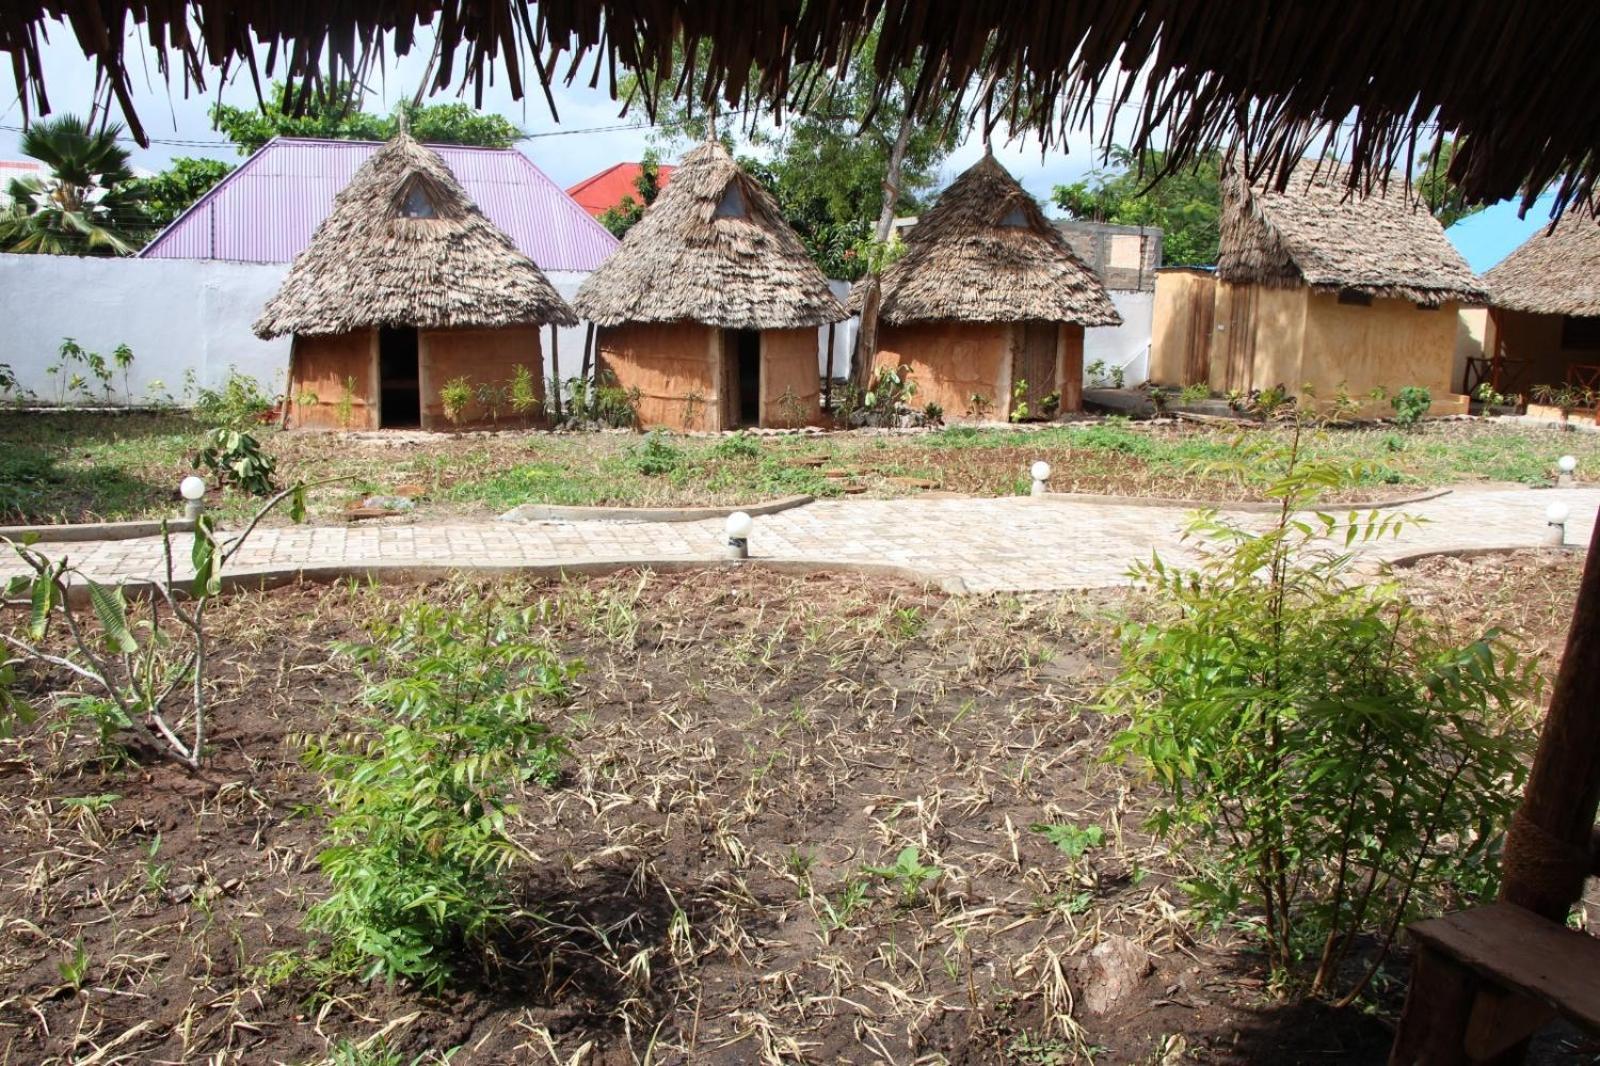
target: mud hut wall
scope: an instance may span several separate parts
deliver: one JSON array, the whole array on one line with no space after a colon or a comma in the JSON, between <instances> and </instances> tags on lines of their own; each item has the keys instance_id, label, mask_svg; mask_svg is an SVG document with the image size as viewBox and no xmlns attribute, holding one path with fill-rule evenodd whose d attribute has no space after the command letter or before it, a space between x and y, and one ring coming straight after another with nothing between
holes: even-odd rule
<instances>
[{"instance_id":1,"label":"mud hut wall","mask_svg":"<svg viewBox=\"0 0 1600 1066\"><path fill-rule=\"evenodd\" d=\"M1009 323L929 322L882 326L874 368L909 366L918 388L913 402L919 407L935 402L944 409L946 420L968 419L971 398L975 393L991 400L989 419L1004 419L1008 413L1015 328Z\"/></svg>"},{"instance_id":2,"label":"mud hut wall","mask_svg":"<svg viewBox=\"0 0 1600 1066\"><path fill-rule=\"evenodd\" d=\"M1209 272L1167 270L1156 274L1151 341L1150 380L1158 384L1181 387L1209 380L1217 279Z\"/></svg>"},{"instance_id":3,"label":"mud hut wall","mask_svg":"<svg viewBox=\"0 0 1600 1066\"><path fill-rule=\"evenodd\" d=\"M1059 413L1074 413L1083 411L1083 369L1085 332L1081 325L1061 322L1058 326L1058 350L1056 379L1060 395Z\"/></svg>"},{"instance_id":4,"label":"mud hut wall","mask_svg":"<svg viewBox=\"0 0 1600 1066\"><path fill-rule=\"evenodd\" d=\"M294 337L291 361L292 371L287 395L291 403L290 424L297 428L343 429L376 429L380 424L376 330L364 330L345 334ZM353 378L350 390L350 419L347 427L340 416L341 401ZM316 402L301 402L315 395Z\"/></svg>"},{"instance_id":5,"label":"mud hut wall","mask_svg":"<svg viewBox=\"0 0 1600 1066\"><path fill-rule=\"evenodd\" d=\"M1308 290L1304 287L1270 287L1253 284L1233 284L1219 280L1216 284L1208 385L1216 392L1258 389L1282 385L1295 394L1302 379L1301 367Z\"/></svg>"},{"instance_id":6,"label":"mud hut wall","mask_svg":"<svg viewBox=\"0 0 1600 1066\"><path fill-rule=\"evenodd\" d=\"M761 339L761 365L760 426L765 427L789 427L819 423L821 415L816 330L808 327L799 329L763 331Z\"/></svg>"},{"instance_id":7,"label":"mud hut wall","mask_svg":"<svg viewBox=\"0 0 1600 1066\"><path fill-rule=\"evenodd\" d=\"M1353 398L1361 400L1376 386L1391 391L1413 385L1428 388L1434 400L1430 413L1444 413L1451 401L1458 305L1450 301L1435 309L1421 309L1409 301L1378 298L1369 305L1340 304L1335 293L1310 292L1306 306L1303 353L1298 377L1290 381L1296 393L1303 384L1314 385L1318 398L1330 399L1342 383ZM1364 404L1371 412L1389 413L1388 403Z\"/></svg>"},{"instance_id":8,"label":"mud hut wall","mask_svg":"<svg viewBox=\"0 0 1600 1066\"><path fill-rule=\"evenodd\" d=\"M639 389L638 415L641 426L689 430L718 430L722 427L720 390L721 368L721 331L695 323L634 323L599 329L596 342L599 373L610 374L621 389Z\"/></svg>"},{"instance_id":9,"label":"mud hut wall","mask_svg":"<svg viewBox=\"0 0 1600 1066\"><path fill-rule=\"evenodd\" d=\"M492 329L420 330L418 339L419 385L421 392L421 424L424 429L454 428L445 416L440 391L447 382L462 376L475 388L482 383L508 388L518 366L526 366L533 377L539 404L533 416L519 416L505 403L493 424L508 425L542 424L544 392L541 337L544 327L529 325ZM475 398L466 407L460 425L490 425L492 416Z\"/></svg>"},{"instance_id":10,"label":"mud hut wall","mask_svg":"<svg viewBox=\"0 0 1600 1066\"><path fill-rule=\"evenodd\" d=\"M1558 386L1564 383L1569 365L1600 365L1600 351L1563 348L1563 315L1541 314L1497 308L1492 312L1494 343L1508 359L1528 360L1529 365L1522 379L1527 385L1546 384ZM1493 351L1486 343L1486 350Z\"/></svg>"}]
</instances>

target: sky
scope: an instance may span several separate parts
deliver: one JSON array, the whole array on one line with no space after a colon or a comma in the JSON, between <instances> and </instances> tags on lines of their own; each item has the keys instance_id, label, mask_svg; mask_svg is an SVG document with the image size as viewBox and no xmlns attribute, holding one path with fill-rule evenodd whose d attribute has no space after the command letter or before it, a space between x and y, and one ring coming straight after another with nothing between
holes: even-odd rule
<instances>
[{"instance_id":1,"label":"sky","mask_svg":"<svg viewBox=\"0 0 1600 1066\"><path fill-rule=\"evenodd\" d=\"M1555 196L1547 195L1538 199L1523 218L1519 218L1520 203L1508 200L1493 205L1458 222L1447 231L1447 236L1474 272L1481 274L1498 263L1548 222Z\"/></svg>"},{"instance_id":2,"label":"sky","mask_svg":"<svg viewBox=\"0 0 1600 1066\"><path fill-rule=\"evenodd\" d=\"M530 135L517 146L563 188L619 162L638 159L653 143L642 114L619 117L620 105L602 90L579 85L554 89L559 121L536 86L522 101L514 100L504 83L485 87L484 110L500 113ZM220 90L212 71L208 94L185 97L180 77L167 84L135 35L129 34L129 56L146 55L145 76L135 75L135 105L152 143L147 150L129 142L135 166L155 173L180 156L206 156L238 162L237 148L212 128L207 112L216 99L235 106L255 106L254 88L242 72ZM1074 137L1065 153L1058 147L1041 156L1039 142L1031 137L994 145L995 155L1034 196L1047 201L1055 185L1077 181L1098 162L1087 136ZM64 26L48 23L49 41L40 46L53 113L87 113L94 84L93 70ZM386 71L373 77L364 109L383 114L414 93L426 66L432 40L421 35L409 56L389 59ZM0 81L0 159L18 159L23 112L9 78ZM942 187L982 156L982 144L975 135L959 146L943 164L938 185ZM453 91L428 97L428 102L448 102L457 99ZM667 158L690 147L683 144L663 151ZM136 72L142 65L134 58L129 63ZM462 99L472 102L470 89Z\"/></svg>"}]
</instances>

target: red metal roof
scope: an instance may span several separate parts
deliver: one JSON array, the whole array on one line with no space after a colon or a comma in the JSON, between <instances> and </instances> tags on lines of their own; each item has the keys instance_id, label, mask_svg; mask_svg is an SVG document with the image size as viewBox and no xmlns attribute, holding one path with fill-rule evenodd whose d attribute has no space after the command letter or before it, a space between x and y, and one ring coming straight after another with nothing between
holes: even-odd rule
<instances>
[{"instance_id":1,"label":"red metal roof","mask_svg":"<svg viewBox=\"0 0 1600 1066\"><path fill-rule=\"evenodd\" d=\"M611 208L619 206L624 197L640 198L635 184L641 172L641 164L634 162L620 162L568 188L566 193L592 216L597 218ZM663 164L658 167L659 187L665 189L676 166Z\"/></svg>"},{"instance_id":2,"label":"red metal roof","mask_svg":"<svg viewBox=\"0 0 1600 1066\"><path fill-rule=\"evenodd\" d=\"M377 142L274 138L194 204L139 253L144 258L216 259L249 262L289 262L309 244L312 235L331 209L333 198L378 146ZM544 271L592 271L610 255L618 243L520 151L432 144L482 212Z\"/></svg>"}]
</instances>

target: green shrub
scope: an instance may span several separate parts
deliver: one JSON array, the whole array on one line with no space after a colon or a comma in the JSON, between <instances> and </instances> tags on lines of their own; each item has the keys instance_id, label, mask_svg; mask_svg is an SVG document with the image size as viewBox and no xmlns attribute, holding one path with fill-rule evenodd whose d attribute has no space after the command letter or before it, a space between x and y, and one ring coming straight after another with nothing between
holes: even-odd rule
<instances>
[{"instance_id":1,"label":"green shrub","mask_svg":"<svg viewBox=\"0 0 1600 1066\"><path fill-rule=\"evenodd\" d=\"M535 413L541 405L541 399L535 386L535 379L531 371L526 365L517 364L510 379L507 399L512 410L518 417L527 417Z\"/></svg>"},{"instance_id":2,"label":"green shrub","mask_svg":"<svg viewBox=\"0 0 1600 1066\"><path fill-rule=\"evenodd\" d=\"M1403 924L1414 915L1492 895L1503 833L1525 773L1522 757L1531 739L1522 718L1538 687L1533 668L1494 630L1464 645L1414 607L1392 582L1350 581L1351 556L1336 547L1390 534L1406 519L1376 512L1343 520L1304 512L1324 492L1349 482L1349 472L1305 462L1298 430L1287 448L1258 444L1240 459L1277 474L1268 494L1283 505L1273 526L1261 531L1203 515L1191 532L1209 542L1205 560L1192 569L1169 568L1157 557L1136 572L1161 603L1154 619L1126 626L1122 642L1123 666L1107 695L1108 705L1127 711L1132 721L1114 742L1113 753L1146 767L1166 796L1151 825L1162 836L1183 832L1209 845L1190 890L1201 906L1220 918L1260 914L1273 969L1286 980L1309 975L1309 991L1351 1001L1367 987Z\"/></svg>"},{"instance_id":3,"label":"green shrub","mask_svg":"<svg viewBox=\"0 0 1600 1066\"><path fill-rule=\"evenodd\" d=\"M262 416L272 408L272 401L256 379L231 368L220 388L212 389L196 385L191 373L189 385L195 390L192 411L196 419L206 425L217 428L240 429L260 423Z\"/></svg>"},{"instance_id":4,"label":"green shrub","mask_svg":"<svg viewBox=\"0 0 1600 1066\"><path fill-rule=\"evenodd\" d=\"M683 464L684 456L680 449L669 443L665 435L660 430L652 430L632 453L632 464L638 472L647 476L658 476L672 474Z\"/></svg>"},{"instance_id":5,"label":"green shrub","mask_svg":"<svg viewBox=\"0 0 1600 1066\"><path fill-rule=\"evenodd\" d=\"M207 433L201 448L193 457L195 467L209 471L220 487L231 482L246 492L258 496L266 496L274 491L275 459L261 450L259 442L249 433L233 428L216 428Z\"/></svg>"},{"instance_id":6,"label":"green shrub","mask_svg":"<svg viewBox=\"0 0 1600 1066\"><path fill-rule=\"evenodd\" d=\"M317 857L333 891L308 913L308 925L330 936L335 963L364 964L366 976L408 979L434 989L449 983L465 955L484 962L512 907L504 871L523 852L505 833L510 797L525 781L554 784L566 746L538 717L542 709L567 699L570 681L583 664L564 662L534 633L543 604L516 611L497 601L470 600L459 608L414 601L394 621L371 626L372 643L339 648L364 672L365 735L340 731L306 741L305 761L321 776L329 814L326 846Z\"/></svg>"},{"instance_id":7,"label":"green shrub","mask_svg":"<svg viewBox=\"0 0 1600 1066\"><path fill-rule=\"evenodd\" d=\"M1411 427L1418 423L1431 406L1431 395L1428 389L1418 386L1404 386L1389 399L1394 413L1394 423L1404 427Z\"/></svg>"},{"instance_id":8,"label":"green shrub","mask_svg":"<svg viewBox=\"0 0 1600 1066\"><path fill-rule=\"evenodd\" d=\"M464 376L459 376L446 381L440 388L440 399L442 410L447 420L454 425L459 425L463 420L467 410L474 398L474 390L470 381Z\"/></svg>"},{"instance_id":9,"label":"green shrub","mask_svg":"<svg viewBox=\"0 0 1600 1066\"><path fill-rule=\"evenodd\" d=\"M754 459L760 457L761 449L759 441L748 433L742 431L721 439L711 450L715 457L721 459Z\"/></svg>"},{"instance_id":10,"label":"green shrub","mask_svg":"<svg viewBox=\"0 0 1600 1066\"><path fill-rule=\"evenodd\" d=\"M592 384L579 377L569 378L566 384L567 399L564 414L569 421L595 422L614 428L633 428L638 422L637 410L642 396L639 388L625 389L618 385L613 374L604 370Z\"/></svg>"}]
</instances>

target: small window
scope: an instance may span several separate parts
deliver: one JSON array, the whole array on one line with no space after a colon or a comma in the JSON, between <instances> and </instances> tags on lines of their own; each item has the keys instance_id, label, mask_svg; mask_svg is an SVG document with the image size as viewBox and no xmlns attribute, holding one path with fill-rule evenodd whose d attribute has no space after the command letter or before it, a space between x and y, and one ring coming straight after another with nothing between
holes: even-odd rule
<instances>
[{"instance_id":1,"label":"small window","mask_svg":"<svg viewBox=\"0 0 1600 1066\"><path fill-rule=\"evenodd\" d=\"M420 183L413 183L407 191L399 213L400 217L412 219L431 219L437 217L437 212L434 204Z\"/></svg>"},{"instance_id":2,"label":"small window","mask_svg":"<svg viewBox=\"0 0 1600 1066\"><path fill-rule=\"evenodd\" d=\"M1565 316L1562 321L1562 334L1561 347L1565 349L1593 351L1600 350L1600 316Z\"/></svg>"},{"instance_id":3,"label":"small window","mask_svg":"<svg viewBox=\"0 0 1600 1066\"><path fill-rule=\"evenodd\" d=\"M1344 289L1339 292L1337 299L1338 304L1361 306L1371 306L1373 302L1372 294L1352 289Z\"/></svg>"},{"instance_id":4,"label":"small window","mask_svg":"<svg viewBox=\"0 0 1600 1066\"><path fill-rule=\"evenodd\" d=\"M747 216L748 210L746 202L739 185L736 180L728 186L718 203L715 210L715 216L725 218L742 218Z\"/></svg>"},{"instance_id":5,"label":"small window","mask_svg":"<svg viewBox=\"0 0 1600 1066\"><path fill-rule=\"evenodd\" d=\"M1005 228L1028 228L1029 224L1027 219L1020 206L1013 206L1001 220L1000 225Z\"/></svg>"}]
</instances>

